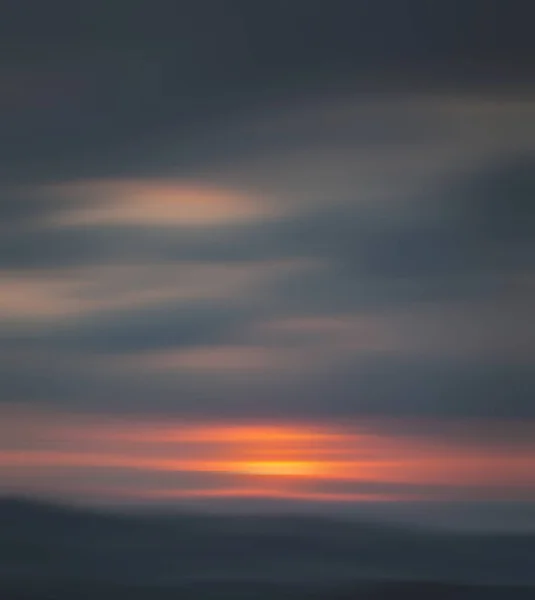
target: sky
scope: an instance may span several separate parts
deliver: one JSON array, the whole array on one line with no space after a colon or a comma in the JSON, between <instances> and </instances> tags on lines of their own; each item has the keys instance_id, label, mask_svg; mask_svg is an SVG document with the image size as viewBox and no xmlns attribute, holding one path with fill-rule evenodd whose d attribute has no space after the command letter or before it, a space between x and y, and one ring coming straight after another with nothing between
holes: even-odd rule
<instances>
[{"instance_id":1,"label":"sky","mask_svg":"<svg viewBox=\"0 0 535 600\"><path fill-rule=\"evenodd\" d=\"M257 500L292 501L296 507L435 502L474 505L491 501L513 510L535 500L535 319L535 208L535 114L533 12L523 1L334 0L303 3L199 0L173 3L120 1L78 7L66 2L36 4L30 13L21 3L9 3L0 26L0 493L96 502L168 502L217 507L230 497L246 507Z\"/></svg>"}]
</instances>

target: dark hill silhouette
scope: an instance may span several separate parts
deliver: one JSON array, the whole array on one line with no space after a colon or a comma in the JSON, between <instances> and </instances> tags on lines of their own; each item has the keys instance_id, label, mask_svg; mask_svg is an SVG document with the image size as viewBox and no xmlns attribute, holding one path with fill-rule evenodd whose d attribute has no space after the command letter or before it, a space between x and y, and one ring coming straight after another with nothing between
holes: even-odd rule
<instances>
[{"instance_id":1,"label":"dark hill silhouette","mask_svg":"<svg viewBox=\"0 0 535 600\"><path fill-rule=\"evenodd\" d=\"M535 599L535 534L461 534L409 528L367 520L347 520L286 515L265 515L233 516L174 513L116 513L82 509L22 499L0 500L0 596L2 600L54 598L60 600L83 598L172 599L234 598L321 599L380 598L436 598Z\"/></svg>"}]
</instances>

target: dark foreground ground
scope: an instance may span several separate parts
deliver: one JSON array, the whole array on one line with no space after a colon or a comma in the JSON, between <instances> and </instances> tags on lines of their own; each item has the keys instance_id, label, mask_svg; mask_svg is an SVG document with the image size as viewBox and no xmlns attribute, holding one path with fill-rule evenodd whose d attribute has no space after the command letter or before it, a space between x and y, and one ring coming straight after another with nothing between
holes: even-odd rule
<instances>
[{"instance_id":1,"label":"dark foreground ground","mask_svg":"<svg viewBox=\"0 0 535 600\"><path fill-rule=\"evenodd\" d=\"M150 586L123 586L107 584L59 583L35 587L30 581L19 583L5 583L0 590L2 600L73 600L77 599L128 600L217 600L224 599L245 600L376 600L533 600L535 596L535 589L531 587L501 586L478 586L417 582L369 583L356 583L352 585L341 586L333 585L314 590L303 586L296 586L254 583L249 584L229 583L218 585L205 584L172 586L167 588Z\"/></svg>"},{"instance_id":2,"label":"dark foreground ground","mask_svg":"<svg viewBox=\"0 0 535 600\"><path fill-rule=\"evenodd\" d=\"M277 516L221 516L193 514L106 514L17 500L0 500L0 600L171 600L246 599L277 600L408 599L535 600L535 535L526 533L476 534L431 531L360 520L340 520L315 517Z\"/></svg>"}]
</instances>

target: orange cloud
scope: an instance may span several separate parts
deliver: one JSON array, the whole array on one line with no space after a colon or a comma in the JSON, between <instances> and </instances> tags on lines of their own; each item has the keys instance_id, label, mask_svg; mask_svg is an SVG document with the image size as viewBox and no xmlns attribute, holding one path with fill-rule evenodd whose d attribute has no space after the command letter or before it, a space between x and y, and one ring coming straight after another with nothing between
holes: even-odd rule
<instances>
[{"instance_id":1,"label":"orange cloud","mask_svg":"<svg viewBox=\"0 0 535 600\"><path fill-rule=\"evenodd\" d=\"M118 497L156 500L207 499L253 499L290 500L306 502L383 502L414 499L410 494L400 495L372 493L348 493L304 492L266 488L242 488L238 488L202 490L197 490L155 489L142 491L139 497L130 490L118 488L108 488L106 491L108 495Z\"/></svg>"},{"instance_id":2,"label":"orange cloud","mask_svg":"<svg viewBox=\"0 0 535 600\"><path fill-rule=\"evenodd\" d=\"M222 225L235 224L278 216L281 209L264 200L246 193L223 189L197 184L171 180L132 180L94 180L71 182L46 187L45 191L78 201L74 205L52 216L49 224L63 226L96 225L139 225L208 227Z\"/></svg>"},{"instance_id":3,"label":"orange cloud","mask_svg":"<svg viewBox=\"0 0 535 600\"><path fill-rule=\"evenodd\" d=\"M57 269L45 271L0 271L0 318L18 321L41 321L81 315L102 310L126 309L153 305L170 300L175 302L208 299L240 298L259 285L264 285L287 273L312 268L312 264L306 261L292 260L260 261L243 264L232 264L203 262L171 264L98 265L68 269Z\"/></svg>"},{"instance_id":4,"label":"orange cloud","mask_svg":"<svg viewBox=\"0 0 535 600\"><path fill-rule=\"evenodd\" d=\"M392 500L417 495L423 498L447 497L450 493L460 497L471 497L481 489L490 495L515 497L521 494L535 496L535 444L493 444L489 442L463 439L447 441L390 432L379 425L375 430L355 424L340 426L309 423L214 422L209 423L174 420L110 419L38 414L34 420L29 412L18 416L13 414L0 425L0 474L4 485L35 490L37 473L44 489L60 479L62 488L69 492L69 481L73 480L71 492L85 479L89 488L100 489L106 472L127 478L129 485L124 494L140 498L246 497L251 496L309 500ZM168 474L174 484L164 488L158 484L157 474ZM120 488L107 487L109 493L121 495Z\"/></svg>"}]
</instances>

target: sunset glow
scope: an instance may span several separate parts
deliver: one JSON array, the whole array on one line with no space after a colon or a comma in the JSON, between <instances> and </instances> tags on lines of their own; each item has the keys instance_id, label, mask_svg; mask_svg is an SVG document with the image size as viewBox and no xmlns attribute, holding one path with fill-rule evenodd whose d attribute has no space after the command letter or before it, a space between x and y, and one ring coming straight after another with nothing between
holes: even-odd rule
<instances>
[{"instance_id":1,"label":"sunset glow","mask_svg":"<svg viewBox=\"0 0 535 600\"><path fill-rule=\"evenodd\" d=\"M532 466L535 460L535 447L529 441L504 444L498 450L483 439L477 444L449 436L437 440L390 432L383 422L363 426L355 423L344 426L288 423L211 423L163 420L81 418L42 414L31 421L26 414L6 413L0 428L4 446L0 454L0 472L3 491L23 492L35 489L41 481L60 483L60 494L75 496L81 489L100 498L165 499L244 497L299 499L324 502L349 500L390 501L413 497L434 498L448 496L469 498L475 494L499 497L504 494L522 497L534 495L535 483Z\"/></svg>"},{"instance_id":2,"label":"sunset glow","mask_svg":"<svg viewBox=\"0 0 535 600\"><path fill-rule=\"evenodd\" d=\"M233 470L254 475L260 475L271 476L276 475L300 477L301 476L321 476L322 468L322 464L311 461L272 460L266 460L264 461L246 461L233 465Z\"/></svg>"}]
</instances>

